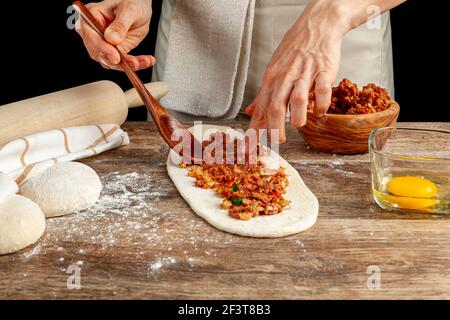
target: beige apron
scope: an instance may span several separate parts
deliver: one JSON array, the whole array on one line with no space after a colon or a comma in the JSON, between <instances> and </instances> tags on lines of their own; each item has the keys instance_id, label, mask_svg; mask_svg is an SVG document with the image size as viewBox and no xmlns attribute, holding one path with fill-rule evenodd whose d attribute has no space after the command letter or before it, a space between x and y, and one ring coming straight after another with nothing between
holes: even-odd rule
<instances>
[{"instance_id":1,"label":"beige apron","mask_svg":"<svg viewBox=\"0 0 450 320\"><path fill-rule=\"evenodd\" d=\"M211 0L165 0L163 4L156 49L156 56L158 63L154 70L153 79L157 81L167 81L172 90L162 101L167 108L198 117L221 118L232 118L253 100L259 87L269 60L286 32L300 15L309 1L305 0L255 0L229 0L225 1ZM365 24L347 33L343 41L341 62L337 82L344 78L348 78L360 85L373 82L388 89L392 96L394 92L391 35L389 12L380 17L378 28L369 27ZM212 11L207 13L195 8L196 2L203 4L208 1L218 4L219 8L203 8ZM187 54L183 49L191 47L189 53L194 49L196 55L187 62L183 60ZM243 6L236 9L231 5L228 9L226 3L234 3ZM229 22L214 29L218 20ZM236 55L226 53L230 50L239 51ZM235 20L227 19L227 14L232 14ZM233 37L228 33L236 33L238 37ZM229 23L233 23L233 28L228 29ZM194 45L191 38L197 38ZM197 69L199 74L194 74ZM216 49L216 53L210 54Z\"/></svg>"}]
</instances>

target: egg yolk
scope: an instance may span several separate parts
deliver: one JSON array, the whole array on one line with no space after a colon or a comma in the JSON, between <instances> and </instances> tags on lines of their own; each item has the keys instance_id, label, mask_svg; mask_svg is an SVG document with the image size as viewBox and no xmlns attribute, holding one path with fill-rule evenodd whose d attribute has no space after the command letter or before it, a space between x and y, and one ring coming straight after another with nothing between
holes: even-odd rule
<instances>
[{"instance_id":1,"label":"egg yolk","mask_svg":"<svg viewBox=\"0 0 450 320\"><path fill-rule=\"evenodd\" d=\"M438 188L436 184L429 180L421 177L411 176L405 176L403 177L396 177L389 181L386 189L393 195L387 195L386 200L396 204L401 208L419 210L433 206L437 203L436 196L438 192Z\"/></svg>"}]
</instances>

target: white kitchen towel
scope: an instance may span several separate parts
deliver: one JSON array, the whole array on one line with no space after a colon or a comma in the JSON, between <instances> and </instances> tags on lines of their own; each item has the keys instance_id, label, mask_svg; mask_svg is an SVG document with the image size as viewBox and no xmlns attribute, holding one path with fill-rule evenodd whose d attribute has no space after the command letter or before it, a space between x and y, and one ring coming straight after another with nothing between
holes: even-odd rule
<instances>
[{"instance_id":1,"label":"white kitchen towel","mask_svg":"<svg viewBox=\"0 0 450 320\"><path fill-rule=\"evenodd\" d=\"M20 185L28 178L59 162L71 161L96 155L105 151L129 144L129 136L117 124L103 124L97 125L74 127L47 131L35 134L12 141L4 146L0 146L0 173L6 174L10 178Z\"/></svg>"},{"instance_id":2,"label":"white kitchen towel","mask_svg":"<svg viewBox=\"0 0 450 320\"><path fill-rule=\"evenodd\" d=\"M172 11L164 16L166 20L161 22L158 38L157 55L158 63L155 69L155 77L168 83L172 90L160 102L169 109L193 115L214 118L234 118L239 111L242 103L249 61L255 4L255 0L189 0L170 0L162 7Z\"/></svg>"}]
</instances>

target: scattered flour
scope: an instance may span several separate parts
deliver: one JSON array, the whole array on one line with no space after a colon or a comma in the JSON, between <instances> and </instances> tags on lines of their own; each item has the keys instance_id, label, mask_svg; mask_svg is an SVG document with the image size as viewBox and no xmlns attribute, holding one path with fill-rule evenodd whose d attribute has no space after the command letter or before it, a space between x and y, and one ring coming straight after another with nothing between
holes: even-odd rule
<instances>
[{"instance_id":1,"label":"scattered flour","mask_svg":"<svg viewBox=\"0 0 450 320\"><path fill-rule=\"evenodd\" d=\"M189 266L193 267L194 265L194 261L196 260L192 257L188 257L186 260L189 265Z\"/></svg>"},{"instance_id":2,"label":"scattered flour","mask_svg":"<svg viewBox=\"0 0 450 320\"><path fill-rule=\"evenodd\" d=\"M353 235L353 231L348 227L347 226L343 226L344 230L344 232L343 230L344 235L349 236Z\"/></svg>"},{"instance_id":3,"label":"scattered flour","mask_svg":"<svg viewBox=\"0 0 450 320\"><path fill-rule=\"evenodd\" d=\"M29 259L33 257L34 256L38 255L42 250L42 245L39 243L33 247L33 249L22 254L22 258L25 259Z\"/></svg>"},{"instance_id":4,"label":"scattered flour","mask_svg":"<svg viewBox=\"0 0 450 320\"><path fill-rule=\"evenodd\" d=\"M330 163L330 167L335 168L333 167L344 165L344 162L341 160L336 160L338 161L333 161Z\"/></svg>"},{"instance_id":5,"label":"scattered flour","mask_svg":"<svg viewBox=\"0 0 450 320\"><path fill-rule=\"evenodd\" d=\"M47 220L47 232L37 245L18 256L22 259L29 259L48 250L59 252L54 264L63 273L71 261L82 267L88 260L90 255L114 255L115 251L110 249L120 245L127 244L127 250L120 250L120 255L132 255L139 258L142 262L138 269L151 275L156 273L163 268L178 263L190 266L199 258L208 256L215 257L217 253L211 252L204 252L216 244L225 245L232 243L235 236L212 229L206 232L198 233L197 229L204 228L207 223L193 214L178 214L176 208L172 210L167 210L168 195L175 189L161 183L153 174L142 172L134 172L128 173L112 172L101 176L103 190L99 201L92 207L74 214ZM190 232L179 233L180 225ZM67 249L74 247L74 243L79 247L75 250ZM175 259L175 250L180 256Z\"/></svg>"},{"instance_id":6,"label":"scattered flour","mask_svg":"<svg viewBox=\"0 0 450 320\"><path fill-rule=\"evenodd\" d=\"M299 240L295 240L295 242L301 246L303 249L304 247L304 243L303 242Z\"/></svg>"},{"instance_id":7,"label":"scattered flour","mask_svg":"<svg viewBox=\"0 0 450 320\"><path fill-rule=\"evenodd\" d=\"M304 254L307 250L306 251L305 247L304 243L300 240L295 240L296 245L297 244L302 248L301 250Z\"/></svg>"},{"instance_id":8,"label":"scattered flour","mask_svg":"<svg viewBox=\"0 0 450 320\"><path fill-rule=\"evenodd\" d=\"M165 257L163 258L159 258L152 262L148 264L148 273L151 275L155 275L164 267L166 267L172 265L176 263L176 259L173 257Z\"/></svg>"},{"instance_id":9,"label":"scattered flour","mask_svg":"<svg viewBox=\"0 0 450 320\"><path fill-rule=\"evenodd\" d=\"M351 177L355 175L355 173L350 171L347 171L339 169L335 169L335 172L340 174L341 175L345 177Z\"/></svg>"}]
</instances>

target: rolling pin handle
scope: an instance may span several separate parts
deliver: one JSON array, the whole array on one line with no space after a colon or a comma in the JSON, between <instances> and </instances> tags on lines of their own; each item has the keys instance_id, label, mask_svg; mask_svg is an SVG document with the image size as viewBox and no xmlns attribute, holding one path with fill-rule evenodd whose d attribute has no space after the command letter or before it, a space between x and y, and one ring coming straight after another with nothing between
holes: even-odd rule
<instances>
[{"instance_id":1,"label":"rolling pin handle","mask_svg":"<svg viewBox=\"0 0 450 320\"><path fill-rule=\"evenodd\" d=\"M166 95L169 89L167 83L163 82L153 82L145 84L145 86L156 100L157 100ZM139 95L135 89L131 89L125 92L125 93L128 104L128 108L133 108L143 106L143 103Z\"/></svg>"}]
</instances>

